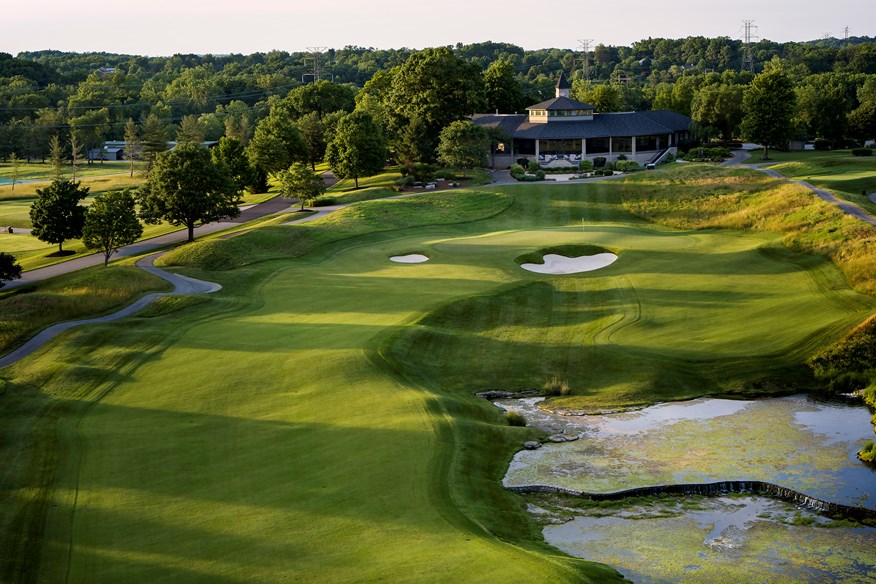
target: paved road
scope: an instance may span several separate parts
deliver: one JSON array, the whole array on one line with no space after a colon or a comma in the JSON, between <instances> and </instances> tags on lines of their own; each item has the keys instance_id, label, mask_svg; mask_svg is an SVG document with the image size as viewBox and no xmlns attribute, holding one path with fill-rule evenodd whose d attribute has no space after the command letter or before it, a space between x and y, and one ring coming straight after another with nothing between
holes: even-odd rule
<instances>
[{"instance_id":1,"label":"paved road","mask_svg":"<svg viewBox=\"0 0 876 584\"><path fill-rule=\"evenodd\" d=\"M293 209L292 202L279 196L259 204L244 208L237 218L208 224L195 229L195 235L199 236L239 226L241 223L269 215ZM50 266L24 272L21 278L5 283L4 289L25 285L70 272L102 264L105 257L101 252L73 259ZM120 257L138 256L150 251L186 241L187 237L187 229L183 229L137 242L119 249L117 253ZM17 234L18 229L13 228Z\"/></svg>"},{"instance_id":2,"label":"paved road","mask_svg":"<svg viewBox=\"0 0 876 584\"><path fill-rule=\"evenodd\" d=\"M174 294L203 294L215 292L222 288L219 284L199 280L176 274L172 274L156 268L153 264L154 260L165 252L160 252L142 258L136 262L137 266L170 282L174 287L171 292L151 293L144 296L127 306L114 313L100 317L64 322L53 325L43 330L20 347L6 355L0 358L0 368L8 366L33 353L59 334L71 328L82 325L111 322L131 315L141 310L159 297Z\"/></svg>"}]
</instances>

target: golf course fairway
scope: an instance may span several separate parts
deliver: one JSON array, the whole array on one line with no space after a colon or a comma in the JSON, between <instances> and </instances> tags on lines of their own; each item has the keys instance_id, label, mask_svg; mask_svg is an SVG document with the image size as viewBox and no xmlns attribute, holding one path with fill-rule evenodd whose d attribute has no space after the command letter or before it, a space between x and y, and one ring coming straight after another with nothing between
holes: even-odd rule
<instances>
[{"instance_id":1,"label":"golf course fairway","mask_svg":"<svg viewBox=\"0 0 876 584\"><path fill-rule=\"evenodd\" d=\"M788 252L775 234L715 230L680 231L649 224L625 212L618 184L495 187L357 205L306 226L274 225L197 248L232 270L187 269L183 273L224 286L214 297L175 302L170 298L121 323L72 330L32 356L4 370L4 424L26 419L27 429L6 430L5 439L26 441L34 448L15 456L2 481L12 503L2 514L1 580L61 582L606 582L621 578L612 568L568 557L544 543L521 498L503 490L501 480L513 452L537 431L508 426L498 409L473 395L477 390L537 388L554 375L569 381L573 393L559 402L580 407L612 407L716 394L753 396L771 390L790 391L807 379L802 360L873 312L873 298L851 291L839 271L825 259ZM553 276L523 271L514 259L543 248L597 245L620 256L610 267L582 274ZM425 264L396 264L389 257L416 251L429 257ZM176 261L183 265L196 251L180 251Z\"/></svg>"}]
</instances>

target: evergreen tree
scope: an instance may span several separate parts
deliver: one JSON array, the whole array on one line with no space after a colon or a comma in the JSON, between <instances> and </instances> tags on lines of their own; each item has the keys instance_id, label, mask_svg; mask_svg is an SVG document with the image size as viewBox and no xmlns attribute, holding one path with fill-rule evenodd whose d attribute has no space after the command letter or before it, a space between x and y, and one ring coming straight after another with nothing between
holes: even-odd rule
<instances>
[{"instance_id":1,"label":"evergreen tree","mask_svg":"<svg viewBox=\"0 0 876 584\"><path fill-rule=\"evenodd\" d=\"M125 158L130 161L130 177L134 177L135 159L139 157L142 145L138 132L136 124L132 118L128 118L125 127L124 135L125 145Z\"/></svg>"},{"instance_id":2,"label":"evergreen tree","mask_svg":"<svg viewBox=\"0 0 876 584\"><path fill-rule=\"evenodd\" d=\"M59 136L56 134L51 137L49 144L49 150L50 162L52 169L52 180L61 180L63 173L63 169L64 157L63 150Z\"/></svg>"},{"instance_id":3,"label":"evergreen tree","mask_svg":"<svg viewBox=\"0 0 876 584\"><path fill-rule=\"evenodd\" d=\"M167 128L158 116L151 112L141 123L142 155L146 164L148 175L158 155L167 150Z\"/></svg>"}]
</instances>

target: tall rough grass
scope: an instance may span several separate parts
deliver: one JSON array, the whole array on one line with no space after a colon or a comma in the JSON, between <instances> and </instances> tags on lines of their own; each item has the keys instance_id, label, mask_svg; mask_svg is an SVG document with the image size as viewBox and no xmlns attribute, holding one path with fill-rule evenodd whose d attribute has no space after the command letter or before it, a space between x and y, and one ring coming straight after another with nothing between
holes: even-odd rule
<instances>
[{"instance_id":1,"label":"tall rough grass","mask_svg":"<svg viewBox=\"0 0 876 584\"><path fill-rule=\"evenodd\" d=\"M40 330L54 323L102 314L124 306L147 292L165 290L170 286L165 280L132 266L116 266L104 269L100 268L72 274L53 283L39 286L35 291L11 290L0 296L0 353L6 353Z\"/></svg>"},{"instance_id":2,"label":"tall rough grass","mask_svg":"<svg viewBox=\"0 0 876 584\"><path fill-rule=\"evenodd\" d=\"M657 176L645 175L630 177L622 187L623 203L630 212L645 219L681 229L708 229L719 228L782 233L784 245L795 251L828 257L838 266L854 289L862 293L876 294L876 228L846 215L838 208L817 198L811 191L801 186L745 169L727 169L697 165L690 165Z\"/></svg>"}]
</instances>

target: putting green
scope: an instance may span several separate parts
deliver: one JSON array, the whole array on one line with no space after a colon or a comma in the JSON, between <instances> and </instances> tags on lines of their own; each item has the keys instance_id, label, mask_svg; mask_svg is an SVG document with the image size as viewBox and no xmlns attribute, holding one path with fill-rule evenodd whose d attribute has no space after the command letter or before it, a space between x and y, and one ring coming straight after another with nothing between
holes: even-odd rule
<instances>
[{"instance_id":1,"label":"putting green","mask_svg":"<svg viewBox=\"0 0 876 584\"><path fill-rule=\"evenodd\" d=\"M12 387L37 387L50 394L90 378L103 398L64 396L78 414L61 423L62 435L76 436L61 455L56 491L43 538L40 578L72 582L167 581L203 582L356 581L609 581L617 575L611 569L563 556L542 543L519 498L503 491L500 481L511 452L532 431L507 427L493 406L472 396L477 389L540 384L549 374L568 378L581 403L628 403L706 393L717 387L733 392L752 380L793 372L808 347L834 337L873 308L872 299L852 293L829 264L769 248L771 236L712 232L685 233L652 227L624 213L615 185L512 187L514 205L492 218L460 224L396 230L356 237L317 250L299 260L274 261L228 272L192 274L224 284L217 298L160 318L133 318L129 324L74 332L11 370ZM557 277L526 273L513 259L536 249L572 244L604 246L621 256L614 264L597 272ZM386 260L400 250L419 250L430 262L403 266Z\"/></svg>"}]
</instances>

